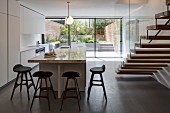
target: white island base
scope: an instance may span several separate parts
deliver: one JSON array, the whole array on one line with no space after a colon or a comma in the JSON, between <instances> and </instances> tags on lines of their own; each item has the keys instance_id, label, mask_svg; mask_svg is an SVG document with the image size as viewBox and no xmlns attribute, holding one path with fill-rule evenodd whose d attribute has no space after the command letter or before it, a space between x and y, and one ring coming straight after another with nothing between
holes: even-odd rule
<instances>
[{"instance_id":1,"label":"white island base","mask_svg":"<svg viewBox=\"0 0 170 113\"><path fill-rule=\"evenodd\" d=\"M86 79L86 64L84 63L62 63L64 64L60 63L59 64L55 63L39 63L39 70L45 71L49 71L53 73L53 76L51 78L52 83L55 91L58 91L58 98L61 98L62 91L64 90L66 79L62 77L61 77L64 72L71 71L75 71L80 73L80 77L77 77L79 87L80 91L85 91ZM68 86L70 87L74 87L74 83L73 81L69 81L69 85Z\"/></svg>"}]
</instances>

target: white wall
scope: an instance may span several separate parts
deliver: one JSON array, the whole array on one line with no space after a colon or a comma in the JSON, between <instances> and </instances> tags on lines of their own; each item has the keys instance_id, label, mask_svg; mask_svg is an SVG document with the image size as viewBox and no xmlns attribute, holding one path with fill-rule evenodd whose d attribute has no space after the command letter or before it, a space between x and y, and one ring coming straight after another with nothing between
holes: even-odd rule
<instances>
[{"instance_id":1,"label":"white wall","mask_svg":"<svg viewBox=\"0 0 170 113\"><path fill-rule=\"evenodd\" d=\"M23 34L21 38L20 39L20 48L23 48L27 46L36 45L36 43L38 40L41 44L41 34Z\"/></svg>"}]
</instances>

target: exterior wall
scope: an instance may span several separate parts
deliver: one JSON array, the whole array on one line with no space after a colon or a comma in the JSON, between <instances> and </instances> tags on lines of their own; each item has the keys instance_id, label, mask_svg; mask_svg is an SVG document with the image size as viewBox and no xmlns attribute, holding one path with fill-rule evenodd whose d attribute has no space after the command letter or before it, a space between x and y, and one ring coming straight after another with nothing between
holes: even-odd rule
<instances>
[{"instance_id":1,"label":"exterior wall","mask_svg":"<svg viewBox=\"0 0 170 113\"><path fill-rule=\"evenodd\" d=\"M105 39L107 42L111 42L113 44L115 52L119 52L120 50L120 26L119 21L116 21L112 23L105 27L105 32L104 30L105 34Z\"/></svg>"}]
</instances>

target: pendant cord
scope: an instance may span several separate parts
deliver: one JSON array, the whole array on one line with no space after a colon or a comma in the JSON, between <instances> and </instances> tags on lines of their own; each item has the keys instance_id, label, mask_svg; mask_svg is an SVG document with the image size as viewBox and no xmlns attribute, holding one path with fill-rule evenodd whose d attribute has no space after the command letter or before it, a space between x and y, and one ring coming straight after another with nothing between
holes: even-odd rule
<instances>
[{"instance_id":1,"label":"pendant cord","mask_svg":"<svg viewBox=\"0 0 170 113\"><path fill-rule=\"evenodd\" d=\"M69 3L71 2L67 2L68 4L68 17L69 15Z\"/></svg>"}]
</instances>

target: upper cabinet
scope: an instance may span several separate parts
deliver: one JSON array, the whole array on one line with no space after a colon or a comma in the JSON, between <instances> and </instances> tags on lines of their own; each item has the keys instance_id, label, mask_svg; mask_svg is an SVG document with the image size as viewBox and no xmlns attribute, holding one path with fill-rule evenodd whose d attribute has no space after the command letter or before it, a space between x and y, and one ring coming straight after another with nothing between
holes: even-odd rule
<instances>
[{"instance_id":1,"label":"upper cabinet","mask_svg":"<svg viewBox=\"0 0 170 113\"><path fill-rule=\"evenodd\" d=\"M23 34L44 34L45 32L45 16L34 11L25 7L21 8L22 11L19 12L21 12L21 16L23 17L20 17L24 19L21 21L22 23L21 22L22 26L21 24L23 30L22 31Z\"/></svg>"},{"instance_id":2,"label":"upper cabinet","mask_svg":"<svg viewBox=\"0 0 170 113\"><path fill-rule=\"evenodd\" d=\"M7 0L0 0L0 13L4 13L7 14Z\"/></svg>"},{"instance_id":3,"label":"upper cabinet","mask_svg":"<svg viewBox=\"0 0 170 113\"><path fill-rule=\"evenodd\" d=\"M13 16L20 17L20 3L18 1L14 0L8 0L8 10L8 14ZM4 0L2 0L2 1L3 1ZM6 1L7 1L7 0L6 0Z\"/></svg>"}]
</instances>

